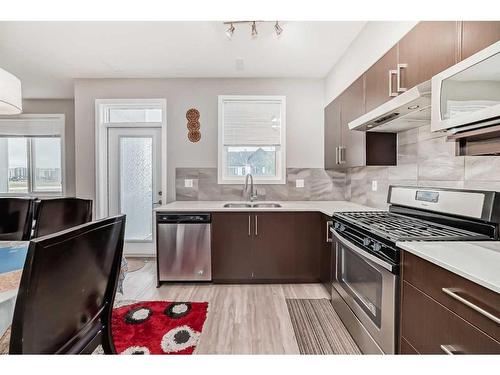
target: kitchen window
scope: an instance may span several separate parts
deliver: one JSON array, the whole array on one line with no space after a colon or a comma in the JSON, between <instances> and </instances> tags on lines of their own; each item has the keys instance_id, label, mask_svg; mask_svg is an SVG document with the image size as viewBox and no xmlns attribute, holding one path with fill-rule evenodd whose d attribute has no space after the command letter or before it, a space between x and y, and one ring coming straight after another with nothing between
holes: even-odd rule
<instances>
[{"instance_id":1,"label":"kitchen window","mask_svg":"<svg viewBox=\"0 0 500 375\"><path fill-rule=\"evenodd\" d=\"M7 196L63 196L64 176L64 161L63 157L64 137L64 115L23 115L15 118L0 118L0 195Z\"/></svg>"},{"instance_id":2,"label":"kitchen window","mask_svg":"<svg viewBox=\"0 0 500 375\"><path fill-rule=\"evenodd\" d=\"M285 112L286 100L284 96L219 96L219 129L218 184L244 184L246 174L251 173L256 184L286 184L286 119Z\"/></svg>"}]
</instances>

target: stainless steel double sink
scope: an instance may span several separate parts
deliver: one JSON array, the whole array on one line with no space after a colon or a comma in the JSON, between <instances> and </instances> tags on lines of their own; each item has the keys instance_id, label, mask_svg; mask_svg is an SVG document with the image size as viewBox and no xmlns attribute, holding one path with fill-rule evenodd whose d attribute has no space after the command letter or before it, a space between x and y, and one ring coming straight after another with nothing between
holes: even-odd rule
<instances>
[{"instance_id":1,"label":"stainless steel double sink","mask_svg":"<svg viewBox=\"0 0 500 375\"><path fill-rule=\"evenodd\" d=\"M275 203L263 202L261 203L256 203L252 204L246 203L227 203L222 206L225 208L279 208L283 207L278 203Z\"/></svg>"}]
</instances>

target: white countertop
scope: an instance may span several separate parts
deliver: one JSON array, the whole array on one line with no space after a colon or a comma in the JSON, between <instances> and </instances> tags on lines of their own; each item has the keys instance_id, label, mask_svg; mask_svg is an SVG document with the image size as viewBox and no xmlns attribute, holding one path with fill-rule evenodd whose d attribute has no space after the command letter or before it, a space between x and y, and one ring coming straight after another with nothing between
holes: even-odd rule
<instances>
[{"instance_id":1,"label":"white countertop","mask_svg":"<svg viewBox=\"0 0 500 375\"><path fill-rule=\"evenodd\" d=\"M254 211L277 212L289 212L293 211L297 212L316 211L327 215L332 216L334 212L357 211L372 211L376 209L347 201L275 201L239 202L217 201L175 201L159 207L155 208L155 211L164 212L188 212L192 211L207 212L243 212ZM227 203L246 203L250 204L263 203L278 203L283 207L277 208L226 208L222 207Z\"/></svg>"},{"instance_id":2,"label":"white countertop","mask_svg":"<svg viewBox=\"0 0 500 375\"><path fill-rule=\"evenodd\" d=\"M397 242L397 246L413 254L465 278L493 291L500 293L500 242L496 241L488 241L460 242L456 241L454 242Z\"/></svg>"}]
</instances>

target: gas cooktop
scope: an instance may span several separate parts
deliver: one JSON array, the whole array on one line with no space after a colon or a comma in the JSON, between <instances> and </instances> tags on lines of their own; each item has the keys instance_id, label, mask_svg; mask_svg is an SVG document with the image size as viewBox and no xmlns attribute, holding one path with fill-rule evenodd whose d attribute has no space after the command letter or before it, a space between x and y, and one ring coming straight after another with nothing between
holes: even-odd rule
<instances>
[{"instance_id":1,"label":"gas cooktop","mask_svg":"<svg viewBox=\"0 0 500 375\"><path fill-rule=\"evenodd\" d=\"M393 242L402 241L418 241L431 240L435 241L476 240L490 239L487 235L473 232L421 219L390 212L382 211L367 211L365 212L351 212L335 213L335 217L362 228L372 233L376 234Z\"/></svg>"}]
</instances>

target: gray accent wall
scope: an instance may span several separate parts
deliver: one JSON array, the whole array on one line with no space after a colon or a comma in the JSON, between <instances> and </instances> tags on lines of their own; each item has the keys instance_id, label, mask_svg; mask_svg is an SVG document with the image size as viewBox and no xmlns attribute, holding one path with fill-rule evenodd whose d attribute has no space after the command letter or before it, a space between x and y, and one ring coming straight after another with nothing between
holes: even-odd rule
<instances>
[{"instance_id":1,"label":"gray accent wall","mask_svg":"<svg viewBox=\"0 0 500 375\"><path fill-rule=\"evenodd\" d=\"M327 171L321 168L287 168L287 184L281 184L265 185L257 184L253 187L257 190L258 200L272 200L276 201L291 200L299 201L312 200L345 200L345 172ZM210 200L235 201L246 200L247 196L243 194L244 185L218 185L217 180L217 168L176 168L176 200ZM304 179L304 188L296 188L296 179ZM193 179L193 187L185 187L184 179Z\"/></svg>"},{"instance_id":2,"label":"gray accent wall","mask_svg":"<svg viewBox=\"0 0 500 375\"><path fill-rule=\"evenodd\" d=\"M326 170L319 168L287 168L287 185L255 185L260 200L348 200L375 208L386 209L388 189L390 185L403 185L429 187L444 187L500 191L500 156L483 156L471 157L455 156L455 142L446 142L446 136L441 133L432 133L429 125L398 133L398 165L386 167L362 167L350 168L346 172ZM245 199L242 185L217 185L217 168L176 168L176 192L177 200L217 200L232 201ZM304 179L304 188L295 188L295 179ZM184 187L184 179L193 179L193 188ZM372 181L377 182L377 191L372 190Z\"/></svg>"},{"instance_id":3,"label":"gray accent wall","mask_svg":"<svg viewBox=\"0 0 500 375\"><path fill-rule=\"evenodd\" d=\"M360 167L348 169L346 177L346 199L355 202L382 209L387 208L387 194L389 185L403 185L429 187L443 187L488 190L500 191L500 156L455 156L455 142L446 142L446 137L441 133L432 133L429 125L409 130L398 134L398 165L389 167ZM372 183L376 179L378 187L377 191L372 191Z\"/></svg>"}]
</instances>

